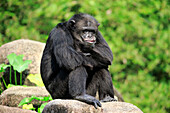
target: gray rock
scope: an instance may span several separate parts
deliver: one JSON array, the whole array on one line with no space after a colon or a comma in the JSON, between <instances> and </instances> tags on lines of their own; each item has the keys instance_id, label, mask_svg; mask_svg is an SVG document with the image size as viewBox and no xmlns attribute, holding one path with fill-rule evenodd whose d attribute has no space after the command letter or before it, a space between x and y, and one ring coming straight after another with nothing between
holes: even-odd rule
<instances>
[{"instance_id":1,"label":"gray rock","mask_svg":"<svg viewBox=\"0 0 170 113\"><path fill-rule=\"evenodd\" d=\"M37 113L37 112L29 110L22 109L14 107L9 107L0 105L0 113Z\"/></svg>"},{"instance_id":2,"label":"gray rock","mask_svg":"<svg viewBox=\"0 0 170 113\"><path fill-rule=\"evenodd\" d=\"M0 105L4 105L12 107L18 107L18 105L23 98L28 97L32 97L30 96L34 95L38 97L42 97L49 96L49 94L45 88L46 87L27 87L19 86L15 86L13 87L12 87L8 89L5 90L0 96ZM34 100L32 103L32 104L39 105L43 103L42 101Z\"/></svg>"},{"instance_id":3,"label":"gray rock","mask_svg":"<svg viewBox=\"0 0 170 113\"><path fill-rule=\"evenodd\" d=\"M30 73L34 74L39 73L40 73L40 63L42 55L43 49L44 51L45 43L43 43L39 42L26 39L21 39L19 40L13 41L5 44L0 47L0 64L3 63L8 63L7 58L8 55L12 53L18 54L16 55L22 54L24 55L24 59L27 60L32 60L32 62L29 66Z\"/></svg>"},{"instance_id":4,"label":"gray rock","mask_svg":"<svg viewBox=\"0 0 170 113\"><path fill-rule=\"evenodd\" d=\"M45 107L43 111L43 113L144 113L141 110L132 104L123 102L110 102L102 103L102 107L98 107L98 109L95 109L94 106L90 105L87 104L76 100L67 100L55 99L57 100L50 101Z\"/></svg>"}]
</instances>

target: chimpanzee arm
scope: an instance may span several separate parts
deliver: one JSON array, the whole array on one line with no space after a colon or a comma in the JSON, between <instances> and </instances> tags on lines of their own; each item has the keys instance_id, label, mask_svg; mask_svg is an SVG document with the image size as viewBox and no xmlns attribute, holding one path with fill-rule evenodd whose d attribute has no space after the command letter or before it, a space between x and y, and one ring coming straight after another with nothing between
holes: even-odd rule
<instances>
[{"instance_id":1,"label":"chimpanzee arm","mask_svg":"<svg viewBox=\"0 0 170 113\"><path fill-rule=\"evenodd\" d=\"M83 59L81 55L76 52L73 48L73 40L71 35L69 31L66 29L63 30L63 29L59 27L60 28L54 28L54 29L51 34L51 38L53 42L53 50L56 60L57 64L58 62L59 67L64 67L68 70L72 70L77 67L81 65L82 65Z\"/></svg>"},{"instance_id":2,"label":"chimpanzee arm","mask_svg":"<svg viewBox=\"0 0 170 113\"><path fill-rule=\"evenodd\" d=\"M99 61L101 64L110 65L111 65L113 59L113 55L111 50L106 42L102 36L100 32L98 32L97 37L97 41L95 47L93 48L91 53L93 58L97 60L95 61Z\"/></svg>"}]
</instances>

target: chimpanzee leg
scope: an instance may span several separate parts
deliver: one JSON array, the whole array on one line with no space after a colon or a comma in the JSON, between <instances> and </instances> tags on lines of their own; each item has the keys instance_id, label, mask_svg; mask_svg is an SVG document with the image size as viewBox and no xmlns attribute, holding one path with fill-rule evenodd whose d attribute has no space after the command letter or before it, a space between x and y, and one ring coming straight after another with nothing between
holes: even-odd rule
<instances>
[{"instance_id":1,"label":"chimpanzee leg","mask_svg":"<svg viewBox=\"0 0 170 113\"><path fill-rule=\"evenodd\" d=\"M99 86L100 76L98 76L98 72L96 72L92 73L92 74L88 76L86 84L86 93L90 95L95 97L97 92L99 88Z\"/></svg>"},{"instance_id":2,"label":"chimpanzee leg","mask_svg":"<svg viewBox=\"0 0 170 113\"><path fill-rule=\"evenodd\" d=\"M99 97L100 101L105 102L111 101L115 101L114 97L114 93L113 88L112 79L110 74L108 70L106 69L101 69L97 71L96 71L94 75L93 76L92 80L89 84L87 90L88 94L92 95L95 94L96 94L96 89L98 89L99 93Z\"/></svg>"},{"instance_id":3,"label":"chimpanzee leg","mask_svg":"<svg viewBox=\"0 0 170 113\"><path fill-rule=\"evenodd\" d=\"M97 108L97 106L101 107L101 105L99 101L94 97L87 94L86 93L86 85L87 75L88 77L86 70L83 66L79 67L78 67L69 74L69 93L73 98L87 103L92 104Z\"/></svg>"},{"instance_id":4,"label":"chimpanzee leg","mask_svg":"<svg viewBox=\"0 0 170 113\"><path fill-rule=\"evenodd\" d=\"M99 72L100 78L101 76L99 83L99 97L100 101L105 102L112 101L116 101L116 99L114 99L114 92L113 88L112 79L110 74L108 70L106 69L101 69Z\"/></svg>"}]
</instances>

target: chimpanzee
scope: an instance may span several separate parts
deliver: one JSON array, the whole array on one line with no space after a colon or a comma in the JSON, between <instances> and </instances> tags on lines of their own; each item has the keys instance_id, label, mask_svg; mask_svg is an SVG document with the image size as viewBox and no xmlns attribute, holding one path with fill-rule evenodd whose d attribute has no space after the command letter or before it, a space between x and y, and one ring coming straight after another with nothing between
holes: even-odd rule
<instances>
[{"instance_id":1,"label":"chimpanzee","mask_svg":"<svg viewBox=\"0 0 170 113\"><path fill-rule=\"evenodd\" d=\"M68 21L63 23L59 23L55 28L53 28L46 43L41 62L41 75L46 88L51 95L53 99L74 99L85 102L89 104L93 104L97 108L98 106L101 107L101 102L115 101L112 80L111 76L108 70L108 65L111 65L113 57L111 50L99 31L98 26L100 25L96 19L92 16L88 14L80 13L81 14L76 14ZM99 101L95 97L97 90L99 94Z\"/></svg>"}]
</instances>

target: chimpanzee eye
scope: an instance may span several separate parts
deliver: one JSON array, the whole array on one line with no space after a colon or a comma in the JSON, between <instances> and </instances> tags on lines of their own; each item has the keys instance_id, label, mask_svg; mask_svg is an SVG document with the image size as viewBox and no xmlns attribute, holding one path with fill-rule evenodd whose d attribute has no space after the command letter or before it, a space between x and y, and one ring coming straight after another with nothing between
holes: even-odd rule
<instances>
[{"instance_id":1,"label":"chimpanzee eye","mask_svg":"<svg viewBox=\"0 0 170 113\"><path fill-rule=\"evenodd\" d=\"M88 32L88 30L83 30L84 33Z\"/></svg>"},{"instance_id":2,"label":"chimpanzee eye","mask_svg":"<svg viewBox=\"0 0 170 113\"><path fill-rule=\"evenodd\" d=\"M93 33L95 33L95 30L90 31Z\"/></svg>"}]
</instances>

